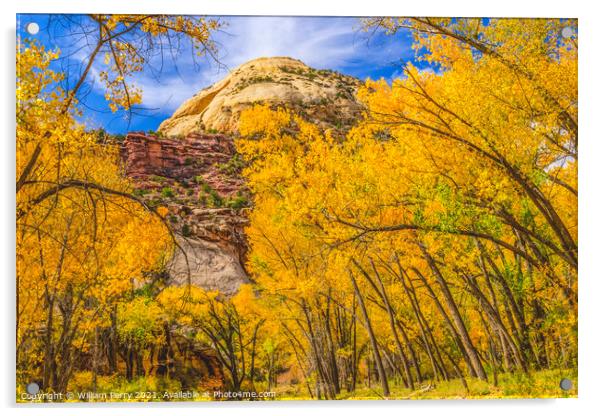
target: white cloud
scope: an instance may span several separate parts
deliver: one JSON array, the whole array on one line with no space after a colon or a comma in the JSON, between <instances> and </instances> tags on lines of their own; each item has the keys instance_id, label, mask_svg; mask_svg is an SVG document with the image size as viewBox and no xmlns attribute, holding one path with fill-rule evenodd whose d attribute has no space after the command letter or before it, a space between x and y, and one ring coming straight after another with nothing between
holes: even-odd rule
<instances>
[{"instance_id":1,"label":"white cloud","mask_svg":"<svg viewBox=\"0 0 602 416\"><path fill-rule=\"evenodd\" d=\"M377 44L370 47L367 45L368 35L360 30L360 21L355 18L321 17L234 17L228 19L229 26L226 30L230 35L220 35L217 40L221 42L224 48L224 61L228 66L235 67L251 59L263 56L288 56L299 59L310 66L335 69L369 62L374 66L399 58L399 52L411 52L410 47L400 48L401 45L388 42L385 48Z\"/></svg>"},{"instance_id":2,"label":"white cloud","mask_svg":"<svg viewBox=\"0 0 602 416\"><path fill-rule=\"evenodd\" d=\"M185 76L175 75L151 77L140 74L134 78L135 85L142 90L143 106L150 110L157 110L161 113L171 113L180 106L183 102L208 85L213 84L213 79L206 73L201 71Z\"/></svg>"},{"instance_id":3,"label":"white cloud","mask_svg":"<svg viewBox=\"0 0 602 416\"><path fill-rule=\"evenodd\" d=\"M264 56L289 56L299 59L312 66L333 66L335 62L340 65L345 58L352 57L354 49L349 40L354 36L353 19L325 18L269 17L240 18L236 17L228 20L230 25L226 30L230 35L221 36L225 50L225 63L230 66L237 66L251 59Z\"/></svg>"}]
</instances>

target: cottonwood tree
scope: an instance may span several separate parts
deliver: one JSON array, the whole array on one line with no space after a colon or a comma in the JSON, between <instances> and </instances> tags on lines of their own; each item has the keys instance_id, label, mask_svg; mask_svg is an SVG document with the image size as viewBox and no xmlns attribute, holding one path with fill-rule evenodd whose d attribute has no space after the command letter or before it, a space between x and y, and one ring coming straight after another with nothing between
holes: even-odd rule
<instances>
[{"instance_id":1,"label":"cottonwood tree","mask_svg":"<svg viewBox=\"0 0 602 416\"><path fill-rule=\"evenodd\" d=\"M17 204L17 359L18 377L28 381L39 378L45 391L65 392L74 368L91 349L91 339L96 339L95 327L109 319L109 313L126 294L163 266L174 244L161 215L133 196L131 184L122 176L117 148L100 144L76 119L92 83L93 69L99 68L98 79L106 91L105 98L113 111L120 109L132 111L141 100L141 91L131 84L130 77L151 64L157 53L178 53L179 42L188 40L195 54L212 56L217 52L210 34L221 26L218 20L192 17L112 15L60 16L60 26L68 33L80 33L89 54L83 58L80 74L73 79L60 69L58 51L48 51L34 42L19 42L17 53L17 127L16 138L17 160L16 196Z\"/></svg>"}]
</instances>

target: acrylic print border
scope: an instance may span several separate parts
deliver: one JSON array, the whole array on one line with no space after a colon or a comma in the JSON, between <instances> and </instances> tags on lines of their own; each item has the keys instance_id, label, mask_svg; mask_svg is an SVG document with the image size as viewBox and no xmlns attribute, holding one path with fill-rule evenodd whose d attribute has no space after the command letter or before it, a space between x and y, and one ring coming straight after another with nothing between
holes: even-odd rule
<instances>
[{"instance_id":1,"label":"acrylic print border","mask_svg":"<svg viewBox=\"0 0 602 416\"><path fill-rule=\"evenodd\" d=\"M144 75L155 58L148 39L193 39L190 47L211 60L220 50L209 35L221 28L215 19L122 17L91 19L111 41L98 47L99 63L87 67L86 54L69 63L83 70L61 77L60 58L32 44L18 51L18 67L17 184L17 250L20 305L37 305L39 315L18 308L17 401L109 401L237 399L370 399L574 397L577 391L576 290L576 149L570 139L576 135L576 20L391 20L367 22L381 31L359 49L363 64L417 43L426 48L405 67L381 65L377 71L322 61L303 49L295 49L319 68L285 57L238 62L216 79L193 81L211 87L165 113L155 112L135 134L129 128L147 103ZM321 31L322 18L230 17L240 25L259 20L277 26L279 18ZM133 119L124 124L86 111L92 104ZM179 74L169 92L191 96L192 83ZM527 46L536 39L557 55L553 58ZM488 36L501 44L493 51L476 41ZM255 98L282 100L280 108L257 104ZM466 38L465 27L484 32L477 39ZM191 269L189 260L213 269L209 273ZM53 165L62 167L60 178L45 176ZM228 96L233 105L226 111L217 99ZM71 15L60 27L83 22ZM521 45L514 35L527 33L529 41ZM566 393L560 388L561 378L572 381ZM294 101L280 91L293 91L302 98ZM349 19L329 18L343 29ZM366 77L387 79L364 85ZM283 186L275 193L269 189L275 181ZM123 31L124 43L111 42ZM333 42L321 50L340 50ZM188 118L169 116L177 109ZM535 69L548 78L533 78ZM519 63L509 58L522 52Z\"/></svg>"}]
</instances>

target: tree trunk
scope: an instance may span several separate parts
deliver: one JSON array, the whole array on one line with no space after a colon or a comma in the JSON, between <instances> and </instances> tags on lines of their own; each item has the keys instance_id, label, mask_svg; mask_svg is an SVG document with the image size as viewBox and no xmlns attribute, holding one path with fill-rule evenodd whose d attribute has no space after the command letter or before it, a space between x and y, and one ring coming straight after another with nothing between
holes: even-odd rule
<instances>
[{"instance_id":1,"label":"tree trunk","mask_svg":"<svg viewBox=\"0 0 602 416\"><path fill-rule=\"evenodd\" d=\"M365 324L370 340L373 349L373 353L383 390L383 394L385 397L389 397L390 393L387 379L379 351L379 347L374 334L369 318L364 302L353 273L349 270L349 275L351 279L362 314L364 318Z\"/></svg>"},{"instance_id":2,"label":"tree trunk","mask_svg":"<svg viewBox=\"0 0 602 416\"><path fill-rule=\"evenodd\" d=\"M452 318L458 331L458 333L471 362L475 370L477 377L483 380L487 380L487 376L477 351L471 340L458 308L455 302L447 284L436 264L434 260L428 252L426 248L422 243L418 243L419 246L423 254L435 276L439 284Z\"/></svg>"}]
</instances>

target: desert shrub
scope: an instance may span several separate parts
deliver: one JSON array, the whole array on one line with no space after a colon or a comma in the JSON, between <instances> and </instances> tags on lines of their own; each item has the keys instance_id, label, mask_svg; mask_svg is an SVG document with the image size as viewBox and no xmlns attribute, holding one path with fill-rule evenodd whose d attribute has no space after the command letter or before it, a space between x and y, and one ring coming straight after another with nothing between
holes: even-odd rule
<instances>
[{"instance_id":1,"label":"desert shrub","mask_svg":"<svg viewBox=\"0 0 602 416\"><path fill-rule=\"evenodd\" d=\"M228 162L218 165L218 169L222 172L231 175L237 174L241 172L245 165L244 161L241 156L237 152Z\"/></svg>"},{"instance_id":2,"label":"desert shrub","mask_svg":"<svg viewBox=\"0 0 602 416\"><path fill-rule=\"evenodd\" d=\"M150 179L157 182L163 182L167 179L165 177L158 175L152 175L151 174Z\"/></svg>"},{"instance_id":3,"label":"desert shrub","mask_svg":"<svg viewBox=\"0 0 602 416\"><path fill-rule=\"evenodd\" d=\"M240 195L235 197L228 200L225 205L230 208L235 209L240 209L247 206L248 205L248 201L246 197L242 195Z\"/></svg>"},{"instance_id":4,"label":"desert shrub","mask_svg":"<svg viewBox=\"0 0 602 416\"><path fill-rule=\"evenodd\" d=\"M173 189L170 187L165 187L161 190L161 194L163 197L170 198L174 197L175 194Z\"/></svg>"},{"instance_id":5,"label":"desert shrub","mask_svg":"<svg viewBox=\"0 0 602 416\"><path fill-rule=\"evenodd\" d=\"M148 194L150 191L147 189L141 188L137 188L139 189L134 189L133 194L134 195L139 197L143 197L143 196Z\"/></svg>"},{"instance_id":6,"label":"desert shrub","mask_svg":"<svg viewBox=\"0 0 602 416\"><path fill-rule=\"evenodd\" d=\"M207 197L207 204L209 207L213 207L217 208L223 206L223 200L221 197L215 190L212 189L208 192Z\"/></svg>"}]
</instances>

